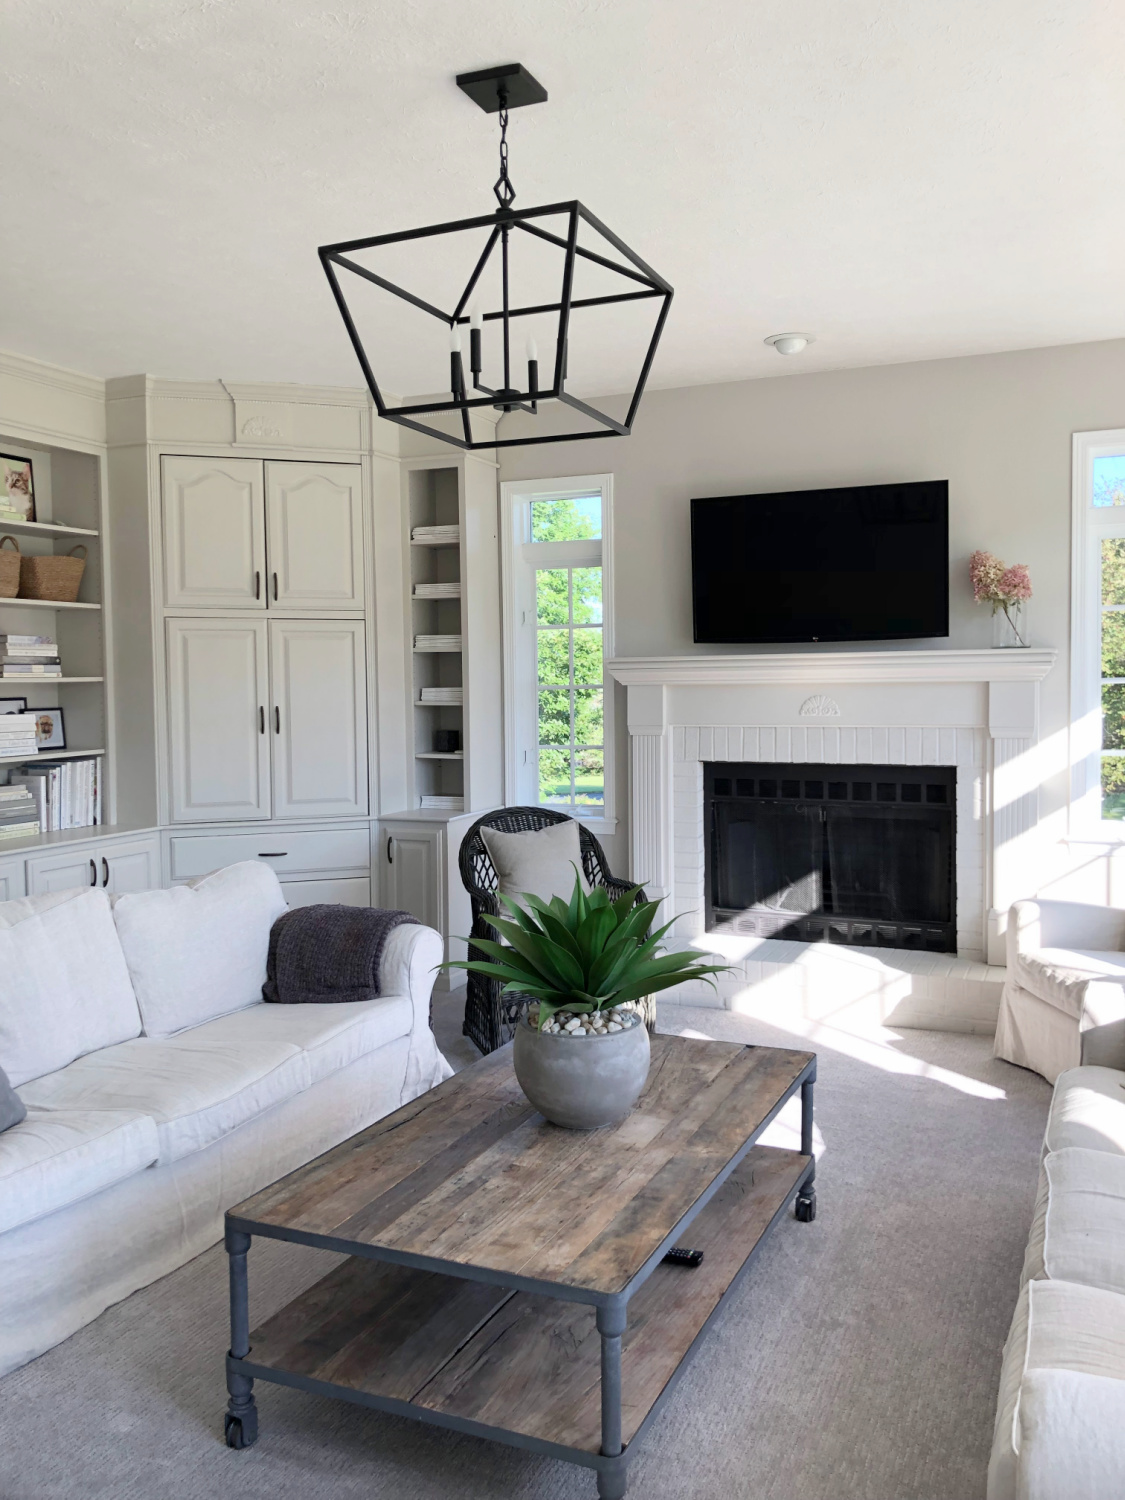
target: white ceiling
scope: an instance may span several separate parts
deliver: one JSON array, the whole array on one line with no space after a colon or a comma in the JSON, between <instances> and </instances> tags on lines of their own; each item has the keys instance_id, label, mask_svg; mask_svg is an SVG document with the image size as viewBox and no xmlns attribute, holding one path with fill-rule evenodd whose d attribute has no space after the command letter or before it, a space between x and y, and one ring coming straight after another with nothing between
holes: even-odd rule
<instances>
[{"instance_id":1,"label":"white ceiling","mask_svg":"<svg viewBox=\"0 0 1125 1500\"><path fill-rule=\"evenodd\" d=\"M2 177L0 347L94 373L359 384L358 372L315 256L317 244L491 211L498 127L454 87L455 72L520 59L550 91L549 104L512 113L512 172L520 207L577 196L675 285L676 297L652 378L658 387L1125 336L1125 6L1114 0L456 0L4 0L0 21ZM622 390L632 373L613 325L586 349L590 391ZM388 389L435 388L416 362L414 340L395 331ZM814 332L818 341L798 358L781 359L762 338L792 328ZM438 340L438 381L448 358Z\"/></svg>"}]
</instances>

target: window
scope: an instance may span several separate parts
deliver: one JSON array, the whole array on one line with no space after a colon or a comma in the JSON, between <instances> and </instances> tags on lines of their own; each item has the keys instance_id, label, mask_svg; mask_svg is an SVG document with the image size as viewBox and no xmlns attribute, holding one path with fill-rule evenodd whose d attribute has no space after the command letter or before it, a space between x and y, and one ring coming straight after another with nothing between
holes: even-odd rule
<instances>
[{"instance_id":1,"label":"window","mask_svg":"<svg viewBox=\"0 0 1125 1500\"><path fill-rule=\"evenodd\" d=\"M1073 832L1125 838L1125 434L1125 430L1074 435L1072 683L1071 735Z\"/></svg>"},{"instance_id":2,"label":"window","mask_svg":"<svg viewBox=\"0 0 1125 1500\"><path fill-rule=\"evenodd\" d=\"M509 801L553 807L604 827L613 817L611 739L612 708L606 686L604 664L610 653L610 475L503 484L505 580L506 738Z\"/></svg>"}]
</instances>

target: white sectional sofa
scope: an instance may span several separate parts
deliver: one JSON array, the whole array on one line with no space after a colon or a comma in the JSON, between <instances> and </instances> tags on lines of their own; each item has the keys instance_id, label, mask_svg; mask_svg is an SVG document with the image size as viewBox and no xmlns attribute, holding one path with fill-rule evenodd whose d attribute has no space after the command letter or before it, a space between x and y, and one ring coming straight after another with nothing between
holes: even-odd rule
<instances>
[{"instance_id":1,"label":"white sectional sofa","mask_svg":"<svg viewBox=\"0 0 1125 1500\"><path fill-rule=\"evenodd\" d=\"M1058 1076L1046 1131L1038 1197L1024 1265L1019 1298L1004 1352L987 1500L1118 1500L1125 1492L1125 1070L1088 1065L1063 1072Z\"/></svg>"},{"instance_id":2,"label":"white sectional sofa","mask_svg":"<svg viewBox=\"0 0 1125 1500\"><path fill-rule=\"evenodd\" d=\"M99 890L70 891L0 904L0 1062L27 1108L27 1118L0 1134L0 1374L9 1371L67 1337L114 1302L184 1263L221 1237L225 1209L435 1085L451 1071L436 1046L428 1018L435 967L443 957L440 935L426 927L404 924L390 932L381 962L380 997L356 1003L281 1005L261 1002L270 927L287 906L273 871L244 863L181 887L109 898Z\"/></svg>"}]
</instances>

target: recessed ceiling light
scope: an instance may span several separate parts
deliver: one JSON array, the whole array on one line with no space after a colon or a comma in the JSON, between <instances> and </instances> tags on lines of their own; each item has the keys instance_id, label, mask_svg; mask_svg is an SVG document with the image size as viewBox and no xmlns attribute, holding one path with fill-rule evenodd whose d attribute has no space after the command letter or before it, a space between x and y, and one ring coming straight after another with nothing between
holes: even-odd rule
<instances>
[{"instance_id":1,"label":"recessed ceiling light","mask_svg":"<svg viewBox=\"0 0 1125 1500\"><path fill-rule=\"evenodd\" d=\"M793 355L802 351L810 344L815 341L815 336L805 333L790 332L773 335L768 337L764 340L765 344L772 346L780 355Z\"/></svg>"}]
</instances>

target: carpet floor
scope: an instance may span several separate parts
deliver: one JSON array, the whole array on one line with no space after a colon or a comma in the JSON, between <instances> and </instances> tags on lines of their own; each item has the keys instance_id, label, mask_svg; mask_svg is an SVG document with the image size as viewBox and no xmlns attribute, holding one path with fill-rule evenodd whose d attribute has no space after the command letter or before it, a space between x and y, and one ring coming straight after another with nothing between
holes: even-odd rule
<instances>
[{"instance_id":1,"label":"carpet floor","mask_svg":"<svg viewBox=\"0 0 1125 1500\"><path fill-rule=\"evenodd\" d=\"M920 1032L791 1037L745 1015L670 1005L662 1008L661 1030L751 1042L817 1048L818 1216L812 1225L780 1223L746 1280L730 1300L630 1466L630 1500L979 1500L983 1497L1001 1350L1015 1301L1050 1090L1041 1078L992 1059L985 1038ZM0 1495L5 1500L520 1500L593 1500L592 1473L480 1440L260 1383L261 1438L254 1449L235 1453L222 1444L227 1264L217 1246L170 1276L137 1293L58 1347L0 1382ZM303 1248L256 1240L251 1255L252 1318L259 1320L331 1268L337 1258ZM458 1063L470 1054L446 1011L438 1035ZM774 1143L792 1144L796 1115L774 1123Z\"/></svg>"}]
</instances>

